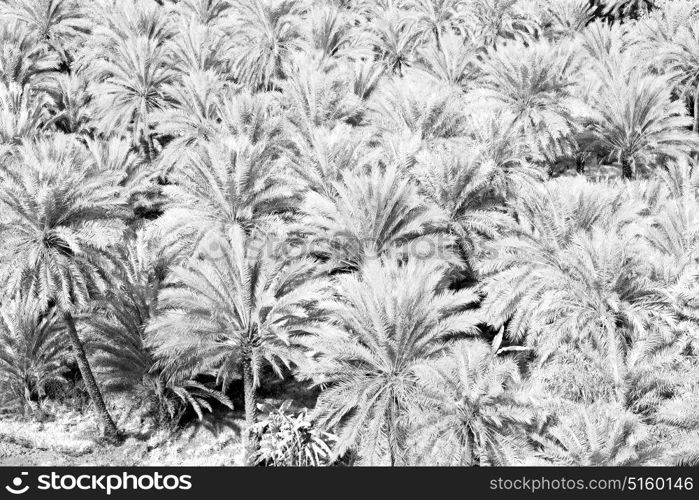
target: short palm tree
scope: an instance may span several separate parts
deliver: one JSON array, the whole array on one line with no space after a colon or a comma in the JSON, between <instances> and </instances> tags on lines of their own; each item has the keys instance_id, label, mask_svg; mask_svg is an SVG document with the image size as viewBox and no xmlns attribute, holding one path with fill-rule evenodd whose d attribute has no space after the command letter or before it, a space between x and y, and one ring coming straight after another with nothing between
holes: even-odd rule
<instances>
[{"instance_id":1,"label":"short palm tree","mask_svg":"<svg viewBox=\"0 0 699 500\"><path fill-rule=\"evenodd\" d=\"M157 314L148 327L150 345L157 360L156 366L169 381L188 380L201 373L214 373L225 388L232 379L243 379L246 427L248 432L257 421L257 392L262 368L269 365L281 374L280 366L294 360L293 348L297 338L316 331L319 324L312 305L325 296L326 285L317 278L320 268L315 261L303 258L291 260L279 251L283 242L279 234L246 236L242 228L236 226L217 238L217 252L203 253L176 268L159 296ZM255 443L246 437L248 457L254 452Z\"/></svg>"},{"instance_id":2,"label":"short palm tree","mask_svg":"<svg viewBox=\"0 0 699 500\"><path fill-rule=\"evenodd\" d=\"M477 149L463 153L436 153L420 158L412 171L421 194L444 212L448 221L448 231L455 236L462 260L472 271L482 249L481 240L494 238L500 235L500 229L508 220L503 210L499 210L499 198L492 188L493 181L497 173L492 162L482 162Z\"/></svg>"},{"instance_id":3,"label":"short palm tree","mask_svg":"<svg viewBox=\"0 0 699 500\"><path fill-rule=\"evenodd\" d=\"M63 340L59 317L53 312L45 313L39 302L33 298L17 296L13 299L5 300L0 304L0 345L0 382L10 397L9 403L20 408L26 413L31 407L32 401L35 397L40 405L45 394L47 385L51 383L66 383L64 376L67 371L65 363L70 356L70 351Z\"/></svg>"},{"instance_id":4,"label":"short palm tree","mask_svg":"<svg viewBox=\"0 0 699 500\"><path fill-rule=\"evenodd\" d=\"M106 288L105 263L110 246L121 237L124 206L118 187L119 172L97 169L81 146L69 138L57 136L49 141L42 141L35 144L25 143L0 172L1 207L0 225L3 280L11 290L21 290L29 296L35 297L43 308L55 308L65 324L72 349L101 424L108 435L116 435L117 429L107 410L75 325L74 314L88 306L92 298Z\"/></svg>"},{"instance_id":5,"label":"short palm tree","mask_svg":"<svg viewBox=\"0 0 699 500\"><path fill-rule=\"evenodd\" d=\"M218 136L196 148L188 150L185 157L179 160L169 175L170 184L162 189L166 199L164 215L158 221L164 243L193 249L210 230L228 229L239 224L249 233L288 211L294 204L294 190L291 184L283 180L275 154L264 142L253 144L244 136Z\"/></svg>"},{"instance_id":6,"label":"short palm tree","mask_svg":"<svg viewBox=\"0 0 699 500\"><path fill-rule=\"evenodd\" d=\"M646 75L627 66L618 69L613 73L607 74L600 87L593 95L592 106L594 110L593 119L590 129L601 149L621 164L623 177L628 179L633 177L640 168L649 168L666 158L680 158L685 157L699 149L699 138L685 128L691 124L691 118L687 117L682 102L672 99L672 81L667 77Z\"/></svg>"},{"instance_id":7,"label":"short palm tree","mask_svg":"<svg viewBox=\"0 0 699 500\"><path fill-rule=\"evenodd\" d=\"M72 0L9 0L0 7L0 11L6 18L15 20L26 28L40 44L45 44L58 55L67 67L71 62L68 49L74 49L79 43L80 35L87 32L89 28L89 24L85 18L79 3Z\"/></svg>"},{"instance_id":8,"label":"short palm tree","mask_svg":"<svg viewBox=\"0 0 699 500\"><path fill-rule=\"evenodd\" d=\"M522 382L517 364L513 359L496 356L490 344L480 340L461 340L449 346L448 353L442 357L424 364L418 371L419 383L424 386L427 394L422 406L413 419L417 429L417 438L435 462L450 465L470 466L477 465L513 465L521 461L526 450L526 431L535 421L534 403L532 397L522 390Z\"/></svg>"},{"instance_id":9,"label":"short palm tree","mask_svg":"<svg viewBox=\"0 0 699 500\"><path fill-rule=\"evenodd\" d=\"M142 146L145 150L146 157L150 160L155 159L156 151L152 132L153 122L153 114L165 106L164 88L172 79L173 75L166 62L165 49L154 41L145 37L119 39L110 58L95 60L91 70L100 83L95 89L95 108L100 117L98 124L100 128L112 133L122 134L128 131L132 134L134 144Z\"/></svg>"},{"instance_id":10,"label":"short palm tree","mask_svg":"<svg viewBox=\"0 0 699 500\"><path fill-rule=\"evenodd\" d=\"M362 33L363 41L371 46L388 72L402 76L406 68L411 66L415 51L421 34L416 23L407 17L405 11L392 7L383 9L378 5L370 9L369 16L370 23Z\"/></svg>"},{"instance_id":11,"label":"short palm tree","mask_svg":"<svg viewBox=\"0 0 699 500\"><path fill-rule=\"evenodd\" d=\"M310 233L312 248L320 255L329 260L329 265L334 269L355 270L364 263L398 250L415 255L426 249L431 257L439 256L448 260L454 260L448 249L451 240L446 234L442 239L438 236L445 226L445 216L440 210L423 202L413 185L398 173L394 166L383 172L375 165L369 174L346 172L342 174L342 182L333 183L335 194L325 195L315 192L308 192L302 206L303 214L299 231Z\"/></svg>"},{"instance_id":12,"label":"short palm tree","mask_svg":"<svg viewBox=\"0 0 699 500\"><path fill-rule=\"evenodd\" d=\"M291 0L274 1L270 0L244 0L234 5L237 15L234 22L227 28L237 46L233 69L236 79L250 90L273 90L284 75L284 67L294 52L301 50L303 46L301 15L303 7L302 3Z\"/></svg>"},{"instance_id":13,"label":"short palm tree","mask_svg":"<svg viewBox=\"0 0 699 500\"><path fill-rule=\"evenodd\" d=\"M24 140L30 140L40 135L50 122L48 106L50 103L48 98L45 94L32 92L31 87L27 86L23 88L13 82L8 85L0 82L0 147L19 145Z\"/></svg>"},{"instance_id":14,"label":"short palm tree","mask_svg":"<svg viewBox=\"0 0 699 500\"><path fill-rule=\"evenodd\" d=\"M597 405L590 408L581 408L569 415L564 416L559 423L548 431L548 435L536 438L541 446L539 454L545 461L555 465L578 466L641 466L659 457L660 449L653 445L636 417L617 407Z\"/></svg>"},{"instance_id":15,"label":"short palm tree","mask_svg":"<svg viewBox=\"0 0 699 500\"><path fill-rule=\"evenodd\" d=\"M576 114L580 113L584 106L575 96L575 86L577 75L580 70L580 61L575 52L565 45L553 46L545 41L526 45L516 42L510 42L491 51L481 64L480 78L472 98L491 108L505 112L513 116L516 124L535 145L535 149L546 153L553 147L553 154L563 155L572 134L577 127Z\"/></svg>"},{"instance_id":16,"label":"short palm tree","mask_svg":"<svg viewBox=\"0 0 699 500\"><path fill-rule=\"evenodd\" d=\"M481 50L478 44L466 37L455 33L447 33L442 35L440 44L430 43L417 51L415 68L426 73L436 80L463 90L469 89L478 74L477 58Z\"/></svg>"},{"instance_id":17,"label":"short palm tree","mask_svg":"<svg viewBox=\"0 0 699 500\"><path fill-rule=\"evenodd\" d=\"M409 463L407 436L407 411L423 399L418 374L423 365L439 358L448 348L447 339L458 334L473 335L476 331L473 319L466 310L478 297L469 290L451 291L442 288L445 266L437 261L412 259L401 265L389 257L367 263L358 274L339 276L337 280L337 297L323 303L332 323L308 341L310 354L316 361L307 365L302 373L324 389L317 402L315 413L323 425L340 428L335 451L339 456L349 449L357 449L364 459L374 463L378 455L393 465Z\"/></svg>"},{"instance_id":18,"label":"short palm tree","mask_svg":"<svg viewBox=\"0 0 699 500\"><path fill-rule=\"evenodd\" d=\"M153 242L149 240L147 231L141 230L115 250L114 268L111 273L113 288L107 291L102 298L93 304L92 313L85 321L82 332L89 340L96 376L106 391L134 396L136 403L156 411L160 422L168 420L177 421L187 407L191 407L202 420L204 410L212 410L210 399L232 408L232 403L225 395L194 380L169 380L154 366L156 361L152 348L147 345L146 329L156 310L158 295L171 265L162 254L158 255Z\"/></svg>"}]
</instances>

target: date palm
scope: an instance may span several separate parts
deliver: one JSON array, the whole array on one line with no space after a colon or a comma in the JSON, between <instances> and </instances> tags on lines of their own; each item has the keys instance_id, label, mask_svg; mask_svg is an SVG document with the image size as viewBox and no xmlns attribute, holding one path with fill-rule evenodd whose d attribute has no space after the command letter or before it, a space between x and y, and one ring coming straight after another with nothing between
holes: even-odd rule
<instances>
[{"instance_id":1,"label":"date palm","mask_svg":"<svg viewBox=\"0 0 699 500\"><path fill-rule=\"evenodd\" d=\"M542 154L547 153L553 146L553 154L563 155L572 134L577 128L576 115L584 105L576 98L575 85L581 62L573 50L564 45L554 47L544 41L527 45L513 41L490 52L481 64L481 75L473 99L495 109L512 115L516 124Z\"/></svg>"},{"instance_id":2,"label":"date palm","mask_svg":"<svg viewBox=\"0 0 699 500\"><path fill-rule=\"evenodd\" d=\"M695 133L699 132L699 71L696 67L699 63L699 27L695 24L680 27L669 42L661 47L661 57L668 72L677 74L678 82L686 95L690 95L693 103L693 122L692 129Z\"/></svg>"},{"instance_id":3,"label":"date palm","mask_svg":"<svg viewBox=\"0 0 699 500\"><path fill-rule=\"evenodd\" d=\"M17 23L3 22L0 26L0 80L6 84L15 83L21 86L39 83L44 76L58 68L58 58L51 54L47 54L31 33L24 27Z\"/></svg>"},{"instance_id":4,"label":"date palm","mask_svg":"<svg viewBox=\"0 0 699 500\"><path fill-rule=\"evenodd\" d=\"M49 141L32 144L26 142L0 172L1 208L0 222L2 266L1 273L4 281L10 289L21 290L29 296L35 297L42 308L55 308L65 324L72 350L103 430L107 435L114 436L118 432L108 412L76 328L74 315L88 306L93 297L108 286L105 274L105 262L110 247L122 234L123 203L118 188L119 172L97 170L82 147L70 139L58 136Z\"/></svg>"},{"instance_id":5,"label":"date palm","mask_svg":"<svg viewBox=\"0 0 699 500\"><path fill-rule=\"evenodd\" d=\"M432 39L435 43L437 50L440 50L442 45L442 37L453 30L460 28L463 23L465 0L410 0L408 3L418 28L422 33L423 39Z\"/></svg>"},{"instance_id":6,"label":"date palm","mask_svg":"<svg viewBox=\"0 0 699 500\"><path fill-rule=\"evenodd\" d=\"M149 38L143 37L119 39L114 47L112 55L107 59L99 59L94 62L92 72L100 83L95 90L95 107L100 116L98 126L105 131L120 134L130 130L135 144L143 145L147 159L154 160L156 153L152 130L154 113L164 108L166 101L164 94L165 85L171 82L173 75L167 64L165 49Z\"/></svg>"},{"instance_id":7,"label":"date palm","mask_svg":"<svg viewBox=\"0 0 699 500\"><path fill-rule=\"evenodd\" d=\"M445 267L437 261L413 259L402 265L387 257L367 263L358 274L339 276L337 280L337 297L323 304L333 324L322 329L308 343L316 362L308 365L302 373L315 383L325 387L317 402L315 413L320 422L330 428L337 426L340 430L335 452L341 456L347 449L357 449L365 460L373 463L377 457L384 458L392 465L409 463L407 444L407 411L423 398L418 376L423 365L439 358L449 348L445 340L456 334L473 334L477 331L471 317L465 309L478 299L470 290L453 291L442 289Z\"/></svg>"},{"instance_id":8,"label":"date palm","mask_svg":"<svg viewBox=\"0 0 699 500\"><path fill-rule=\"evenodd\" d=\"M402 76L406 68L411 66L414 55L420 36L420 32L415 22L406 17L405 12L395 7L391 7L384 10L377 6L372 8L369 15L370 23L363 33L363 42L372 46L377 56L388 72Z\"/></svg>"},{"instance_id":9,"label":"date palm","mask_svg":"<svg viewBox=\"0 0 699 500\"><path fill-rule=\"evenodd\" d=\"M533 398L522 390L522 382L517 364L513 359L496 356L488 343L478 340L463 340L450 345L447 355L422 365L418 371L419 383L425 387L426 397L414 419L420 444L433 457L435 462L450 465L470 466L477 465L513 465L522 460L527 447L525 435L536 419Z\"/></svg>"},{"instance_id":10,"label":"date palm","mask_svg":"<svg viewBox=\"0 0 699 500\"><path fill-rule=\"evenodd\" d=\"M38 301L32 298L17 296L14 298L0 302L0 342L3 347L0 351L0 384L5 387L10 397L10 404L19 406L26 413L31 407L32 398L36 397L40 405L48 383L66 383L64 376L67 371L65 362L71 355L63 339L59 317L53 312L46 314Z\"/></svg>"},{"instance_id":11,"label":"date palm","mask_svg":"<svg viewBox=\"0 0 699 500\"><path fill-rule=\"evenodd\" d=\"M246 427L250 431L257 420L257 390L260 384L260 374L263 366L270 366L281 374L281 364L292 362L295 339L315 331L318 323L312 308L313 304L324 297L326 285L316 278L320 269L315 261L301 258L292 260L279 251L282 241L279 234L247 237L240 226L234 226L227 234L221 233L217 239L215 253L212 247L175 269L159 296L157 315L148 327L151 346L157 359L157 366L170 381L189 379L200 373L214 373L225 387L233 379L243 379ZM255 444L249 436L245 438L249 458L253 455Z\"/></svg>"},{"instance_id":12,"label":"date palm","mask_svg":"<svg viewBox=\"0 0 699 500\"><path fill-rule=\"evenodd\" d=\"M88 31L89 25L78 2L74 0L9 0L0 6L0 13L8 19L16 20L19 24L26 28L40 44L45 44L60 57L64 65L69 66L71 62L69 51L77 46L80 42L80 36Z\"/></svg>"},{"instance_id":13,"label":"date palm","mask_svg":"<svg viewBox=\"0 0 699 500\"><path fill-rule=\"evenodd\" d=\"M463 90L467 90L476 78L478 74L477 58L481 50L479 46L464 36L453 33L447 33L442 35L440 44L431 43L420 49L416 58L415 68L428 74L436 80Z\"/></svg>"},{"instance_id":14,"label":"date palm","mask_svg":"<svg viewBox=\"0 0 699 500\"><path fill-rule=\"evenodd\" d=\"M0 147L8 147L18 145L24 140L32 139L40 135L43 130L50 122L48 107L50 101L45 94L33 92L29 86L23 88L13 82L8 85L0 82Z\"/></svg>"},{"instance_id":15,"label":"date palm","mask_svg":"<svg viewBox=\"0 0 699 500\"><path fill-rule=\"evenodd\" d=\"M170 184L162 189L166 198L165 213L158 221L162 243L184 249L186 256L211 230L226 229L240 225L249 234L290 209L294 202L294 187L282 178L277 159L265 142L251 144L246 137L218 136L198 147L187 151L186 156L179 161L169 175Z\"/></svg>"},{"instance_id":16,"label":"date palm","mask_svg":"<svg viewBox=\"0 0 699 500\"><path fill-rule=\"evenodd\" d=\"M172 264L162 254L158 254L156 246L149 238L147 230L142 230L115 249L114 267L110 275L115 286L92 305L92 314L86 319L82 332L89 340L96 376L106 391L136 396L136 404L154 406L162 423L167 418L177 421L187 406L191 407L202 420L204 410L212 411L210 399L232 408L232 403L225 395L194 380L166 380L162 372L156 369L153 351L147 344L146 329L156 310L158 295Z\"/></svg>"},{"instance_id":17,"label":"date palm","mask_svg":"<svg viewBox=\"0 0 699 500\"><path fill-rule=\"evenodd\" d=\"M293 0L274 1L270 0L243 0L235 5L237 17L229 28L234 41L237 45L234 60L234 72L236 79L250 90L273 90L284 75L284 67L294 52L301 50L303 46L301 15L304 3Z\"/></svg>"},{"instance_id":18,"label":"date palm","mask_svg":"<svg viewBox=\"0 0 699 500\"><path fill-rule=\"evenodd\" d=\"M560 423L551 429L547 436L537 438L541 446L540 456L546 461L555 465L578 466L635 466L646 465L650 461L656 459L660 454L659 448L653 445L636 417L619 408L598 405L588 409L580 409L562 418Z\"/></svg>"},{"instance_id":19,"label":"date palm","mask_svg":"<svg viewBox=\"0 0 699 500\"><path fill-rule=\"evenodd\" d=\"M645 75L625 64L603 80L601 86L593 95L593 121L589 128L594 136L599 147L621 164L623 178L631 179L641 168L648 169L654 164L666 158L680 159L696 151L699 147L699 138L686 129L693 121L686 115L683 103L672 99L672 81L669 77Z\"/></svg>"},{"instance_id":20,"label":"date palm","mask_svg":"<svg viewBox=\"0 0 699 500\"><path fill-rule=\"evenodd\" d=\"M302 206L303 216L299 230L309 234L311 244L315 252L327 259L331 268L355 270L367 262L399 250L409 253L419 253L423 249L450 261L458 260L447 250L452 239L441 233L446 223L444 214L438 209L425 203L419 196L415 187L398 173L395 167L390 167L384 172L376 165L369 174L343 172L342 181L332 184L335 194L325 195L315 192L308 192Z\"/></svg>"},{"instance_id":21,"label":"date palm","mask_svg":"<svg viewBox=\"0 0 699 500\"><path fill-rule=\"evenodd\" d=\"M482 250L482 240L499 237L501 228L508 220L503 210L498 210L499 200L491 188L496 174L493 162L483 162L477 149L462 153L434 153L419 159L412 172L417 182L419 191L424 197L442 210L448 221L448 231L455 236L461 258L468 266L471 273Z\"/></svg>"}]
</instances>

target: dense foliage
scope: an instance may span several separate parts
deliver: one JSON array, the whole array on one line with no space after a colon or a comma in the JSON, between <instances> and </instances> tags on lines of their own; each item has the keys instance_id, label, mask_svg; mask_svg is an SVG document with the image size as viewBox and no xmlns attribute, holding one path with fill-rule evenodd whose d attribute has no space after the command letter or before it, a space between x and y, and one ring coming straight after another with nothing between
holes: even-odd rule
<instances>
[{"instance_id":1,"label":"dense foliage","mask_svg":"<svg viewBox=\"0 0 699 500\"><path fill-rule=\"evenodd\" d=\"M697 1L467 0L1 0L0 5L0 410L32 418L47 400L65 400L66 388L79 377L104 434L119 441L117 394L147 408L159 426L186 425L188 412L199 416L243 410L247 461L272 465L321 465L335 463L486 465L548 464L603 465L698 463L699 424L699 8ZM265 386L276 376L303 386L318 399L308 413L287 402L277 409L263 404Z\"/></svg>"}]
</instances>

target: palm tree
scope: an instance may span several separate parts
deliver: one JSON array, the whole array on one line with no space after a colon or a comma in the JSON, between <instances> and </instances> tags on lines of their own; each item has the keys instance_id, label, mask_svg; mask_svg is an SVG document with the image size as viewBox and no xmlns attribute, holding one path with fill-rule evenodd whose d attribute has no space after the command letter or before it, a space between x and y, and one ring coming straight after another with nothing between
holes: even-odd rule
<instances>
[{"instance_id":1,"label":"palm tree","mask_svg":"<svg viewBox=\"0 0 699 500\"><path fill-rule=\"evenodd\" d=\"M169 175L170 184L162 189L166 199L164 214L157 222L163 243L184 249L186 255L212 230L227 230L238 224L249 233L289 211L295 203L293 185L282 178L274 150L264 143L251 144L245 136L219 136L187 152L186 157L181 158Z\"/></svg>"},{"instance_id":2,"label":"palm tree","mask_svg":"<svg viewBox=\"0 0 699 500\"><path fill-rule=\"evenodd\" d=\"M163 109L166 103L164 88L172 79L172 73L167 64L165 49L149 38L137 37L117 40L109 58L99 59L94 62L91 72L100 83L94 90L96 111L101 117L97 123L100 128L111 133L120 133L130 130L135 144L143 145L147 159L152 160L156 154L154 139L152 135L153 115L156 111Z\"/></svg>"},{"instance_id":3,"label":"palm tree","mask_svg":"<svg viewBox=\"0 0 699 500\"><path fill-rule=\"evenodd\" d=\"M48 54L24 26L16 23L3 23L0 27L0 80L7 85L13 82L21 86L39 83L44 76L57 69L58 61L56 55Z\"/></svg>"},{"instance_id":4,"label":"palm tree","mask_svg":"<svg viewBox=\"0 0 699 500\"><path fill-rule=\"evenodd\" d=\"M411 0L407 3L410 6L418 28L422 33L423 39L433 39L438 50L440 50L443 35L455 29L460 28L463 23L465 0Z\"/></svg>"},{"instance_id":5,"label":"palm tree","mask_svg":"<svg viewBox=\"0 0 699 500\"><path fill-rule=\"evenodd\" d=\"M114 288L106 292L102 298L93 304L92 313L85 321L83 333L89 340L96 376L106 391L129 394L136 397L136 404L155 406L160 422L170 419L176 422L188 405L203 419L203 409L212 410L209 400L214 400L232 409L232 403L225 395L194 380L167 380L155 366L156 359L147 343L146 329L157 307L158 294L171 264L161 255L156 255L156 250L146 231L142 230L115 250L115 266L111 273Z\"/></svg>"},{"instance_id":6,"label":"palm tree","mask_svg":"<svg viewBox=\"0 0 699 500\"><path fill-rule=\"evenodd\" d=\"M75 325L74 314L88 306L92 298L107 287L104 264L110 247L121 235L124 206L118 188L119 172L98 170L81 147L69 138L57 136L49 141L24 144L0 172L1 205L0 232L3 236L0 253L3 257L1 274L10 289L20 290L37 299L42 308L55 308L61 316L88 392L104 430L110 436L117 435L117 429L107 410Z\"/></svg>"},{"instance_id":7,"label":"palm tree","mask_svg":"<svg viewBox=\"0 0 699 500\"><path fill-rule=\"evenodd\" d=\"M157 359L156 368L162 370L168 380L189 380L197 374L214 372L224 387L233 379L243 378L246 427L249 432L257 420L257 393L262 368L268 365L281 375L280 362L286 364L294 359L293 348L296 338L315 331L318 321L312 309L313 304L325 297L326 285L317 278L320 268L315 261L303 258L291 260L281 253L282 235L276 234L247 237L241 227L235 226L216 240L216 255L210 250L174 269L159 297L157 314L148 327L149 343ZM246 434L246 447L249 459L255 448L254 440Z\"/></svg>"},{"instance_id":8,"label":"palm tree","mask_svg":"<svg viewBox=\"0 0 699 500\"><path fill-rule=\"evenodd\" d=\"M325 195L315 192L308 192L302 206L303 216L299 230L310 234L310 243L315 252L329 261L329 265L335 269L357 269L364 263L398 250L418 256L425 247L431 258L437 256L452 261L456 260L448 250L451 241L448 236L438 237L446 222L444 215L435 207L425 204L409 181L401 177L395 167L390 167L384 172L376 165L369 174L354 173L347 171L342 174L342 182L333 183L335 195Z\"/></svg>"},{"instance_id":9,"label":"palm tree","mask_svg":"<svg viewBox=\"0 0 699 500\"><path fill-rule=\"evenodd\" d=\"M580 60L572 49L565 45L553 46L544 41L527 45L517 42L511 42L491 50L481 64L481 74L476 90L470 99L513 116L516 124L535 145L534 149L544 154L563 156L569 147L572 133L578 128L576 117L585 107L575 96L575 82L580 69Z\"/></svg>"},{"instance_id":10,"label":"palm tree","mask_svg":"<svg viewBox=\"0 0 699 500\"><path fill-rule=\"evenodd\" d=\"M454 138L464 135L466 119L463 112L464 102L459 94L452 89L434 85L434 82L421 78L416 73L412 79L395 79L381 86L373 102L374 120L379 127L390 133L399 134L407 133L422 141L431 141Z\"/></svg>"},{"instance_id":11,"label":"palm tree","mask_svg":"<svg viewBox=\"0 0 699 500\"><path fill-rule=\"evenodd\" d=\"M570 415L566 415L557 425L548 431L548 435L535 438L541 444L540 456L546 461L555 465L578 466L637 466L644 465L660 456L660 449L653 445L636 417L627 413L623 409L612 406L606 407L599 405L589 409L581 408Z\"/></svg>"},{"instance_id":12,"label":"palm tree","mask_svg":"<svg viewBox=\"0 0 699 500\"><path fill-rule=\"evenodd\" d=\"M301 50L303 46L301 17L304 3L291 0L274 1L268 0L244 0L235 5L238 16L234 23L228 28L237 46L234 64L234 73L237 80L253 92L259 89L272 90L284 76L284 67L294 52Z\"/></svg>"},{"instance_id":13,"label":"palm tree","mask_svg":"<svg viewBox=\"0 0 699 500\"><path fill-rule=\"evenodd\" d=\"M59 56L67 68L71 62L69 52L79 41L80 35L87 32L89 28L89 24L85 19L79 3L72 0L9 0L0 6L0 12L8 19L16 20L20 25L24 26L39 43L45 44Z\"/></svg>"},{"instance_id":14,"label":"palm tree","mask_svg":"<svg viewBox=\"0 0 699 500\"><path fill-rule=\"evenodd\" d=\"M492 189L493 181L496 174L493 162L481 162L479 151L473 150L462 153L434 153L418 161L412 172L416 180L420 193L444 212L448 221L448 232L455 235L461 258L468 266L471 273L475 266L476 261L482 251L481 238L491 239L500 236L500 229L508 220L502 210L498 210L499 199Z\"/></svg>"},{"instance_id":15,"label":"palm tree","mask_svg":"<svg viewBox=\"0 0 699 500\"><path fill-rule=\"evenodd\" d=\"M315 412L320 423L328 428L340 427L335 452L338 456L350 449L358 449L364 458L371 462L378 456L387 457L391 466L408 462L406 412L423 398L418 376L422 365L440 357L448 348L447 339L457 334L474 334L476 330L473 319L465 309L478 299L470 290L453 291L441 289L446 267L437 261L410 259L400 266L391 257L369 262L356 274L338 276L337 281L337 297L323 304L333 324L323 328L307 342L315 362L302 367L302 373L318 385L325 387L318 400Z\"/></svg>"},{"instance_id":16,"label":"palm tree","mask_svg":"<svg viewBox=\"0 0 699 500\"><path fill-rule=\"evenodd\" d=\"M531 4L517 0L469 0L465 9L470 15L469 23L473 32L482 42L486 47L495 47L500 39L510 40L514 39L525 40L533 38L539 30L539 21L534 11L530 8Z\"/></svg>"},{"instance_id":17,"label":"palm tree","mask_svg":"<svg viewBox=\"0 0 699 500\"><path fill-rule=\"evenodd\" d=\"M663 61L665 67L668 72L677 74L678 84L684 89L684 93L690 96L693 103L693 115L694 119L692 129L695 133L699 133L699 71L696 67L699 63L699 28L695 25L687 25L679 28L671 40L662 46L659 58Z\"/></svg>"},{"instance_id":18,"label":"palm tree","mask_svg":"<svg viewBox=\"0 0 699 500\"><path fill-rule=\"evenodd\" d=\"M609 156L618 160L621 164L623 177L629 179L642 167L647 168L667 157L675 159L685 157L699 148L699 141L696 135L685 129L691 124L691 119L687 117L682 103L672 99L672 80L668 77L647 75L629 66L630 62L605 77L599 89L593 93L592 105L594 109L593 121L590 128L598 144Z\"/></svg>"},{"instance_id":19,"label":"palm tree","mask_svg":"<svg viewBox=\"0 0 699 500\"><path fill-rule=\"evenodd\" d=\"M0 147L6 147L18 145L24 140L28 140L39 136L50 120L48 111L49 99L44 93L36 93L35 97L30 87L20 87L12 81L8 86L0 82Z\"/></svg>"},{"instance_id":20,"label":"palm tree","mask_svg":"<svg viewBox=\"0 0 699 500\"><path fill-rule=\"evenodd\" d=\"M408 18L403 10L393 7L384 10L378 5L372 7L368 13L369 24L362 33L364 42L372 46L378 58L389 72L402 76L406 68L411 65L414 53L421 34L416 23Z\"/></svg>"},{"instance_id":21,"label":"palm tree","mask_svg":"<svg viewBox=\"0 0 699 500\"><path fill-rule=\"evenodd\" d=\"M30 409L32 400L35 396L39 405L45 394L47 385L51 383L66 383L64 375L68 369L64 363L71 353L63 341L58 315L53 312L45 313L39 302L32 298L17 296L13 299L5 300L0 304L0 343L3 347L0 351L0 382L4 387L3 393L10 395L10 404L19 406L25 413Z\"/></svg>"},{"instance_id":22,"label":"palm tree","mask_svg":"<svg viewBox=\"0 0 699 500\"><path fill-rule=\"evenodd\" d=\"M341 9L331 3L325 4L313 7L309 14L310 28L307 36L308 44L304 51L318 60L316 68L320 70L333 66L344 59L353 60L368 53L359 46L355 25L357 17L353 12Z\"/></svg>"},{"instance_id":23,"label":"palm tree","mask_svg":"<svg viewBox=\"0 0 699 500\"><path fill-rule=\"evenodd\" d=\"M416 59L415 68L426 73L438 81L455 87L462 90L466 90L472 85L478 74L477 58L481 50L480 46L468 38L454 33L447 33L442 35L440 44L431 43L418 50Z\"/></svg>"},{"instance_id":24,"label":"palm tree","mask_svg":"<svg viewBox=\"0 0 699 500\"><path fill-rule=\"evenodd\" d=\"M424 364L418 371L419 383L425 386L427 395L421 409L414 418L418 431L416 438L438 462L450 465L472 466L477 465L513 465L522 459L522 451L526 450L526 429L534 423L535 417L532 397L522 391L522 383L517 364L513 359L496 356L489 344L480 340L462 340L449 346L448 353L441 358Z\"/></svg>"},{"instance_id":25,"label":"palm tree","mask_svg":"<svg viewBox=\"0 0 699 500\"><path fill-rule=\"evenodd\" d=\"M544 24L545 33L555 40L556 39L575 36L583 30L593 19L595 11L589 0L563 0L545 5L545 11L546 20Z\"/></svg>"},{"instance_id":26,"label":"palm tree","mask_svg":"<svg viewBox=\"0 0 699 500\"><path fill-rule=\"evenodd\" d=\"M478 268L482 278L482 289L486 296L482 305L483 314L494 327L499 328L504 325L506 337L513 341L520 342L528 330L528 324L542 297L554 280L561 276L569 257L568 251L577 235L597 227L606 228L611 232L621 231L630 218L636 213L633 205L624 200L623 194L612 189L590 183L584 179L563 179L528 188L520 198L512 201L512 211L517 215L517 222L505 229L505 237L492 242L492 252L489 257L482 260Z\"/></svg>"}]
</instances>

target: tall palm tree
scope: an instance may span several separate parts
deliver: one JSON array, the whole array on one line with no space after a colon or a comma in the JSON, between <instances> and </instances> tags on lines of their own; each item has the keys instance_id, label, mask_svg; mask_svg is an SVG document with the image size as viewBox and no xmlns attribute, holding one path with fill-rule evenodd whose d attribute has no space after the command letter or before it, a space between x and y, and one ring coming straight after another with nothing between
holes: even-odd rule
<instances>
[{"instance_id":1,"label":"tall palm tree","mask_svg":"<svg viewBox=\"0 0 699 500\"><path fill-rule=\"evenodd\" d=\"M204 253L176 268L159 297L157 315L148 326L149 342L158 361L156 366L173 381L190 379L199 373L215 373L224 386L234 379L243 378L246 426L248 432L257 421L257 393L262 367L269 365L281 374L280 362L286 364L294 359L293 348L296 338L317 331L318 322L312 306L326 295L326 284L316 278L320 270L316 261L303 258L291 260L280 251L282 241L279 234L246 236L242 228L235 226L217 239L217 251ZM250 459L256 445L246 433L246 448Z\"/></svg>"},{"instance_id":2,"label":"tall palm tree","mask_svg":"<svg viewBox=\"0 0 699 500\"><path fill-rule=\"evenodd\" d=\"M513 359L496 356L489 344L479 340L462 340L451 345L446 356L422 365L418 372L420 383L425 386L427 394L423 406L414 418L417 429L417 438L436 461L450 465L472 466L476 465L512 465L522 460L523 453L526 449L526 430L534 423L535 417L533 398L521 389L522 383L517 364Z\"/></svg>"},{"instance_id":3,"label":"tall palm tree","mask_svg":"<svg viewBox=\"0 0 699 500\"><path fill-rule=\"evenodd\" d=\"M0 172L1 207L0 232L3 236L0 248L3 281L12 289L21 290L37 299L42 308L54 307L63 318L74 355L101 424L108 435L117 435L117 429L106 407L75 325L74 314L87 307L93 297L108 286L105 274L105 264L110 246L121 237L124 206L117 184L120 176L118 172L98 170L81 147L69 138L58 136L35 144L25 143Z\"/></svg>"},{"instance_id":4,"label":"tall palm tree","mask_svg":"<svg viewBox=\"0 0 699 500\"><path fill-rule=\"evenodd\" d=\"M411 259L401 265L389 258L367 262L358 274L338 276L337 281L337 297L323 304L333 325L321 329L308 343L312 355L317 361L303 367L302 374L325 388L318 400L315 412L320 422L329 427L340 427L335 452L341 456L348 449L358 449L366 460L372 462L378 457L387 458L391 466L408 463L406 412L422 399L418 376L420 368L426 363L440 357L448 348L447 339L457 334L473 335L476 331L473 319L465 309L478 299L470 290L453 291L442 289L445 267L437 261Z\"/></svg>"}]
</instances>

